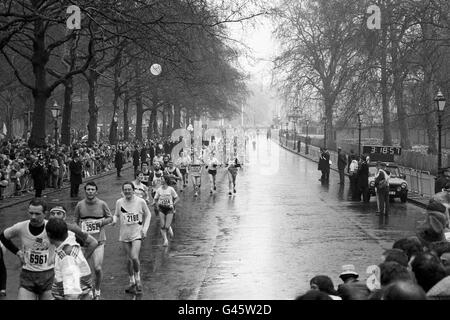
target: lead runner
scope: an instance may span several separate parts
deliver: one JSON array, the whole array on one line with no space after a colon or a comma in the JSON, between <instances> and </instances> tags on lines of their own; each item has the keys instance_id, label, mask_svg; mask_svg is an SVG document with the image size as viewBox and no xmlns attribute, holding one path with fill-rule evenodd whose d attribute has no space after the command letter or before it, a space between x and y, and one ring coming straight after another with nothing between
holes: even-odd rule
<instances>
[{"instance_id":1,"label":"lead runner","mask_svg":"<svg viewBox=\"0 0 450 320\"><path fill-rule=\"evenodd\" d=\"M102 271L102 267L104 255L104 245L106 241L106 237L104 227L112 222L113 220L111 212L106 202L97 198L98 188L94 181L86 182L85 189L85 199L84 199L77 203L74 212L75 221L81 228L85 232L92 235L98 242L98 246L94 251L91 256L95 277L95 281L93 295L93 300L99 300L101 292L100 288L103 274Z\"/></svg>"}]
</instances>

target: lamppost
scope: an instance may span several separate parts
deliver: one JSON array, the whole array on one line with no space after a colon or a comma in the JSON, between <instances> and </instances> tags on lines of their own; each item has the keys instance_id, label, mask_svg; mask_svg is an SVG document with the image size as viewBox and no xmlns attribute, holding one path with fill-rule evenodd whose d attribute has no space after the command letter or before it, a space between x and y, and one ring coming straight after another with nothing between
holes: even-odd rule
<instances>
[{"instance_id":1,"label":"lamppost","mask_svg":"<svg viewBox=\"0 0 450 320\"><path fill-rule=\"evenodd\" d=\"M359 127L358 131L359 130L358 147L358 154L360 157L361 153L361 122L362 124L361 118L362 112L360 111L359 110L357 114L358 118Z\"/></svg>"},{"instance_id":2,"label":"lamppost","mask_svg":"<svg viewBox=\"0 0 450 320\"><path fill-rule=\"evenodd\" d=\"M441 169L442 165L442 161L441 136L442 125L441 120L442 113L443 113L446 102L446 100L441 91L439 89L437 95L434 100L436 103L436 105L438 113L438 126L437 124L438 130L438 172L440 168Z\"/></svg>"},{"instance_id":3,"label":"lamppost","mask_svg":"<svg viewBox=\"0 0 450 320\"><path fill-rule=\"evenodd\" d=\"M117 145L118 137L118 117L117 112L115 112L113 118L114 126L113 131L114 129L114 139L113 144L116 145Z\"/></svg>"},{"instance_id":4,"label":"lamppost","mask_svg":"<svg viewBox=\"0 0 450 320\"><path fill-rule=\"evenodd\" d=\"M305 154L309 154L308 142L309 138L308 133L309 120L307 118L306 123L306 132L305 147Z\"/></svg>"},{"instance_id":5,"label":"lamppost","mask_svg":"<svg viewBox=\"0 0 450 320\"><path fill-rule=\"evenodd\" d=\"M322 120L323 120L324 124L324 147L325 149L327 145L326 141L327 137L326 131L327 127L327 118L325 115Z\"/></svg>"},{"instance_id":6,"label":"lamppost","mask_svg":"<svg viewBox=\"0 0 450 320\"><path fill-rule=\"evenodd\" d=\"M58 124L57 120L60 115L61 108L59 106L55 100L53 107L52 105L51 109L52 117L53 117L55 126L54 131L55 131L54 135L54 139L56 148L58 147Z\"/></svg>"},{"instance_id":7,"label":"lamppost","mask_svg":"<svg viewBox=\"0 0 450 320\"><path fill-rule=\"evenodd\" d=\"M191 159L194 163L194 129L192 124L189 124L187 128L187 129L190 133L191 139Z\"/></svg>"}]
</instances>

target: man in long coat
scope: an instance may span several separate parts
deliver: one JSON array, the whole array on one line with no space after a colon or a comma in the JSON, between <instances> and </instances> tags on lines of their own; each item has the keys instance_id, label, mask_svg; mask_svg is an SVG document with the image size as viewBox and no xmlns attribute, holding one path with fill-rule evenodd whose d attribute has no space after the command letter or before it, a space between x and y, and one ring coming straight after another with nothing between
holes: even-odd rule
<instances>
[{"instance_id":1,"label":"man in long coat","mask_svg":"<svg viewBox=\"0 0 450 320\"><path fill-rule=\"evenodd\" d=\"M124 161L123 156L122 150L119 148L118 148L115 155L115 166L117 170L117 177L121 177L121 175L120 173L123 166Z\"/></svg>"},{"instance_id":2,"label":"man in long coat","mask_svg":"<svg viewBox=\"0 0 450 320\"><path fill-rule=\"evenodd\" d=\"M74 153L72 161L69 164L71 189L70 194L71 197L78 197L79 187L80 184L82 184L82 175L83 167L78 153Z\"/></svg>"}]
</instances>

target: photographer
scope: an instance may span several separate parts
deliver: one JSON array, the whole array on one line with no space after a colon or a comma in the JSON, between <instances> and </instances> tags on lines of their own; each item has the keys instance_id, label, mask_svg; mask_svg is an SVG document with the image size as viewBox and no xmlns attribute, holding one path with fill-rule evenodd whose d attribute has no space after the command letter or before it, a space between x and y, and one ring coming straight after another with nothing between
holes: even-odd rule
<instances>
[{"instance_id":1,"label":"photographer","mask_svg":"<svg viewBox=\"0 0 450 320\"><path fill-rule=\"evenodd\" d=\"M37 160L35 161L31 167L30 171L32 178L34 182L35 196L36 198L40 198L42 196L42 192L45 188L46 174L46 169L44 160L44 156L41 154Z\"/></svg>"}]
</instances>

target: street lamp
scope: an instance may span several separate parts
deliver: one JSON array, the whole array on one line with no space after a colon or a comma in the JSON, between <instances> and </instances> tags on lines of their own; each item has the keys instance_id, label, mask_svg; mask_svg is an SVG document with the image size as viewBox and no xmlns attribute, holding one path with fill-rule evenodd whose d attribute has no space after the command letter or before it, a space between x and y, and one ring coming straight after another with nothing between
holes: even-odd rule
<instances>
[{"instance_id":1,"label":"street lamp","mask_svg":"<svg viewBox=\"0 0 450 320\"><path fill-rule=\"evenodd\" d=\"M192 125L193 124L189 124L187 128L187 129L190 133L191 139L191 160L194 161L194 129Z\"/></svg>"},{"instance_id":2,"label":"street lamp","mask_svg":"<svg viewBox=\"0 0 450 320\"><path fill-rule=\"evenodd\" d=\"M309 120L308 119L304 122L306 122L306 132L305 147L305 154L309 154L308 142L309 138L308 133Z\"/></svg>"},{"instance_id":3,"label":"street lamp","mask_svg":"<svg viewBox=\"0 0 450 320\"><path fill-rule=\"evenodd\" d=\"M51 109L52 117L53 117L55 125L54 131L55 131L54 138L56 149L58 146L58 132L57 134L58 129L58 125L57 120L60 115L61 108L59 106L55 100L53 107L52 105Z\"/></svg>"},{"instance_id":4,"label":"street lamp","mask_svg":"<svg viewBox=\"0 0 450 320\"><path fill-rule=\"evenodd\" d=\"M117 145L118 135L118 117L117 112L115 112L113 117L113 121L114 129L113 127L114 133L114 139L113 144Z\"/></svg>"},{"instance_id":5,"label":"street lamp","mask_svg":"<svg viewBox=\"0 0 450 320\"><path fill-rule=\"evenodd\" d=\"M358 116L359 130L358 148L358 154L360 157L361 153L361 118L362 112L360 111L358 111L357 116Z\"/></svg>"},{"instance_id":6,"label":"street lamp","mask_svg":"<svg viewBox=\"0 0 450 320\"><path fill-rule=\"evenodd\" d=\"M442 112L444 111L445 103L446 105L446 100L441 91L439 89L437 95L434 100L436 103L436 105L438 113L438 170L441 169L442 165L442 158L441 133L442 127L441 120Z\"/></svg>"},{"instance_id":7,"label":"street lamp","mask_svg":"<svg viewBox=\"0 0 450 320\"><path fill-rule=\"evenodd\" d=\"M325 149L327 145L326 142L327 136L326 132L327 126L327 118L325 115L322 120L323 120L324 124L324 147Z\"/></svg>"}]
</instances>

